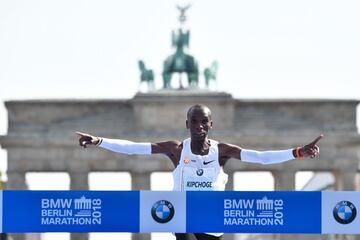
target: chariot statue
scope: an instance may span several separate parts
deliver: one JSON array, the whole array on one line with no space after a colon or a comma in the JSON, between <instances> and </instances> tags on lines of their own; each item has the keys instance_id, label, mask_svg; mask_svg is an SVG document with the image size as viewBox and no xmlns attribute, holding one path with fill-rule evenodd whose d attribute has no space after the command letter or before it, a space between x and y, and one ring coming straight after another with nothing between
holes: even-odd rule
<instances>
[{"instance_id":1,"label":"chariot statue","mask_svg":"<svg viewBox=\"0 0 360 240\"><path fill-rule=\"evenodd\" d=\"M164 62L164 66L162 75L164 88L171 88L171 80L173 73L178 73L180 82L179 84L180 88L183 88L181 76L184 72L187 75L189 87L194 87L198 86L198 77L199 75L198 64L194 57L186 53L185 49L189 47L190 32L183 29L183 26L186 20L186 16L185 14L186 10L190 8L190 5L184 7L176 6L180 11L179 22L180 20L180 28L176 31L172 31L172 45L175 49L175 51L172 55L168 56Z\"/></svg>"},{"instance_id":2,"label":"chariot statue","mask_svg":"<svg viewBox=\"0 0 360 240\"><path fill-rule=\"evenodd\" d=\"M186 87L193 88L197 88L199 85L199 69L197 60L190 54L186 51L189 47L190 37L190 31L185 29L184 25L187 19L186 12L192 5L181 6L177 5L176 7L180 12L178 19L180 23L179 29L172 31L171 45L174 49L174 52L166 58L163 64L163 71L161 72L163 81L163 88L166 89L172 88L172 77L175 73L178 77L179 85L180 90L184 88L182 76L186 75L188 83ZM140 71L140 85L148 84L147 85L148 90L153 90L155 87L155 78L153 70L146 68L145 64L141 59L138 63ZM203 72L205 81L205 87L209 89L211 81L216 82L216 78L218 67L218 63L214 60L209 67L205 68Z\"/></svg>"}]
</instances>

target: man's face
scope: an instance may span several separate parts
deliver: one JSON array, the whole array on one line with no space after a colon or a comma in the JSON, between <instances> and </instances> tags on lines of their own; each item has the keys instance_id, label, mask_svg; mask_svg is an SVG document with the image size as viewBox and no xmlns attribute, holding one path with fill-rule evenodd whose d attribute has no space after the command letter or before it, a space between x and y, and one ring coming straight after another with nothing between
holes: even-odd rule
<instances>
[{"instance_id":1,"label":"man's face","mask_svg":"<svg viewBox=\"0 0 360 240\"><path fill-rule=\"evenodd\" d=\"M190 113L186 122L186 127L190 130L191 138L195 140L201 140L206 138L210 129L212 128L212 123L213 125L211 118L210 113L207 109L203 109L199 108L201 109L193 109Z\"/></svg>"}]
</instances>

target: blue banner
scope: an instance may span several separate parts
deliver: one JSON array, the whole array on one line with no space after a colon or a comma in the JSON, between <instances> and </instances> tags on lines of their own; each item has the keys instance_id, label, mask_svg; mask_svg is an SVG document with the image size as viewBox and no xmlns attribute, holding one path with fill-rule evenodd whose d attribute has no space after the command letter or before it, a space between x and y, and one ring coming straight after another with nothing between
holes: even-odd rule
<instances>
[{"instance_id":1,"label":"blue banner","mask_svg":"<svg viewBox=\"0 0 360 240\"><path fill-rule=\"evenodd\" d=\"M3 232L139 232L139 191L123 191L121 192L111 191L9 191L3 191Z\"/></svg>"},{"instance_id":2,"label":"blue banner","mask_svg":"<svg viewBox=\"0 0 360 240\"><path fill-rule=\"evenodd\" d=\"M187 192L187 232L214 232L249 233L321 233L321 192L238 192L228 191L226 192Z\"/></svg>"},{"instance_id":3,"label":"blue banner","mask_svg":"<svg viewBox=\"0 0 360 240\"><path fill-rule=\"evenodd\" d=\"M22 233L27 232L170 232L244 233L259 233L318 234L360 234L360 219L358 211L360 204L360 192L298 192L292 191L270 192L238 192L234 191L216 192L190 191L184 192L140 191L24 191L6 190L0 192L0 232Z\"/></svg>"}]
</instances>

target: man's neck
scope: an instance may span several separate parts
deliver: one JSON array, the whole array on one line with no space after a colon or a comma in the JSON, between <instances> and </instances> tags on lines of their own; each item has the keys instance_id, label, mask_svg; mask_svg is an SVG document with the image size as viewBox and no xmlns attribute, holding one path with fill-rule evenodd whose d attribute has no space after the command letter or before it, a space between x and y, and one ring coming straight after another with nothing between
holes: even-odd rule
<instances>
[{"instance_id":1,"label":"man's neck","mask_svg":"<svg viewBox=\"0 0 360 240\"><path fill-rule=\"evenodd\" d=\"M206 136L206 138L198 140L191 139L191 149L194 154L205 155L207 154L210 146L210 142L208 138Z\"/></svg>"}]
</instances>

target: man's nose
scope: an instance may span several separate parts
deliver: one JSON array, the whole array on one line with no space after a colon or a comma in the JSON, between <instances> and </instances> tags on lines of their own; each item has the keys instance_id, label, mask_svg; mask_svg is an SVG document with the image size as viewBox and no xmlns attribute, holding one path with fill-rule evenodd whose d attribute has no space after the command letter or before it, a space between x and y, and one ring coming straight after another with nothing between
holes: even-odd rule
<instances>
[{"instance_id":1,"label":"man's nose","mask_svg":"<svg viewBox=\"0 0 360 240\"><path fill-rule=\"evenodd\" d=\"M201 123L196 125L196 129L200 130L204 128L204 127Z\"/></svg>"}]
</instances>

